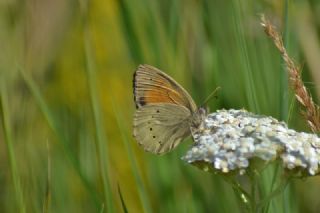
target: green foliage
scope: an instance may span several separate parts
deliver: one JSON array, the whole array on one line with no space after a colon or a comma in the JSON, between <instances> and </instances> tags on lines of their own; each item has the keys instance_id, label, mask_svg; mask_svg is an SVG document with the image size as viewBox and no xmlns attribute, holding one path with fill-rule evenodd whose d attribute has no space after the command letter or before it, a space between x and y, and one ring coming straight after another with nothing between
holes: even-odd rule
<instances>
[{"instance_id":1,"label":"green foliage","mask_svg":"<svg viewBox=\"0 0 320 213\"><path fill-rule=\"evenodd\" d=\"M132 120L134 109L132 90L132 75L139 63L150 64L164 70L188 90L199 105L217 86L221 87L217 98L208 102L212 111L222 108L245 108L250 111L290 121L289 126L301 130L307 129L296 108L289 112L292 98L288 90L281 57L260 26L259 14L263 13L278 25L284 36L289 52L297 62L304 62L303 76L307 82L320 77L314 69L319 57L317 45L309 42L319 42L319 22L309 23L304 20L316 20L316 12L320 5L317 1L261 1L173 0L152 1L142 0L44 1L36 0L23 4L17 0L0 2L0 37L2 48L0 55L1 122L0 139L0 182L2 186L0 201L0 209L6 212L232 212L245 212L246 208L241 202L241 190L221 176L204 172L183 163L180 158L192 141L188 140L171 153L161 156L145 153L132 138ZM316 178L306 181L295 181L263 205L263 212L317 212L319 203L317 197L319 182ZM282 170L280 165L272 165L254 178L258 194L268 198L271 192L282 186ZM307 24L315 33L315 41L298 30ZM308 85L315 95L318 91L318 86Z\"/></svg>"}]
</instances>

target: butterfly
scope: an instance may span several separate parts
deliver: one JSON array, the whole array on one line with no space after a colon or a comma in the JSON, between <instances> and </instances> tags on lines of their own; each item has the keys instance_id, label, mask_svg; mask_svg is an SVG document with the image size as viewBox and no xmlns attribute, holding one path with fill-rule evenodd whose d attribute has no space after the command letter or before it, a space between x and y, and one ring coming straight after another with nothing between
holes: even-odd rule
<instances>
[{"instance_id":1,"label":"butterfly","mask_svg":"<svg viewBox=\"0 0 320 213\"><path fill-rule=\"evenodd\" d=\"M175 148L180 142L191 134L190 127L199 125L206 115L206 111L203 107L198 108L193 100L186 90L181 86L172 78L160 70L150 65L140 65L134 74L133 80L134 100L136 106L136 110L133 121L133 134L138 143L147 151L157 154L163 154L168 152Z\"/></svg>"}]
</instances>

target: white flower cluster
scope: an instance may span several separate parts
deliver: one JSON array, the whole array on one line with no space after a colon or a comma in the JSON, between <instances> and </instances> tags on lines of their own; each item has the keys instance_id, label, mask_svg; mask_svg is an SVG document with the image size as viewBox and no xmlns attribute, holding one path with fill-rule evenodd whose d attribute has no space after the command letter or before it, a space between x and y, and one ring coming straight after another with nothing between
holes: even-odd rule
<instances>
[{"instance_id":1,"label":"white flower cluster","mask_svg":"<svg viewBox=\"0 0 320 213\"><path fill-rule=\"evenodd\" d=\"M319 172L320 156L320 139L316 134L300 133L288 128L286 124L271 117L261 116L250 113L244 110L234 110L221 110L208 115L201 125L197 129L192 129L192 133L195 143L183 158L186 162L191 163L203 162L212 166L213 169L226 173L235 170L239 170L242 175L250 163L250 159L255 158L259 158L267 162L276 159L281 159L285 168L290 169L299 169L307 172L311 175L315 175Z\"/></svg>"}]
</instances>

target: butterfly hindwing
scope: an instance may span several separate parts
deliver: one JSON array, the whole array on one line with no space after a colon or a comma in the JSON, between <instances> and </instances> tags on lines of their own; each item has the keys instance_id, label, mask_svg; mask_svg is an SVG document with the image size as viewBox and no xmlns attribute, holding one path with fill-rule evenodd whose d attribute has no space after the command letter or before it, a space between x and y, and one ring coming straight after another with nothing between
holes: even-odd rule
<instances>
[{"instance_id":1,"label":"butterfly hindwing","mask_svg":"<svg viewBox=\"0 0 320 213\"><path fill-rule=\"evenodd\" d=\"M175 147L186 137L190 134L190 130L189 125L191 114L190 110L183 106L168 103L164 104L152 104L144 106L138 109L137 110L134 117L134 136L140 145L147 151L157 154L163 154L170 151Z\"/></svg>"}]
</instances>

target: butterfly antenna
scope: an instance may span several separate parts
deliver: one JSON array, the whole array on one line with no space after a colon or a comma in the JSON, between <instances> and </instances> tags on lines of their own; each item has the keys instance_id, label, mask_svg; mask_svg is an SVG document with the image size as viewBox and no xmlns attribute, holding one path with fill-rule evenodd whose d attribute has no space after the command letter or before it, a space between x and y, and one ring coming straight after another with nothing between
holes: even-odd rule
<instances>
[{"instance_id":1,"label":"butterfly antenna","mask_svg":"<svg viewBox=\"0 0 320 213\"><path fill-rule=\"evenodd\" d=\"M211 93L205 100L201 105L201 106L205 106L203 105L207 104L208 101L213 97L214 97L214 96L218 91L219 89L220 91L221 87L218 87L212 92Z\"/></svg>"}]
</instances>

